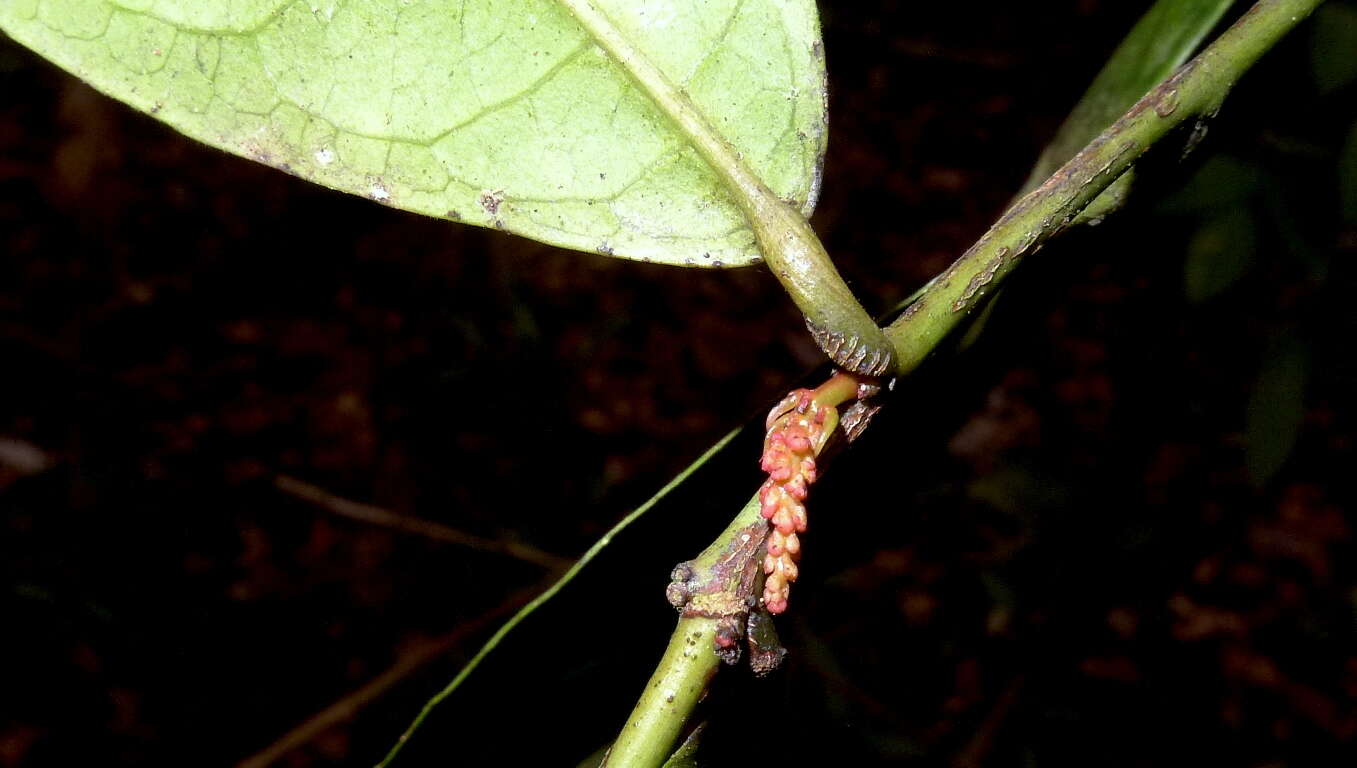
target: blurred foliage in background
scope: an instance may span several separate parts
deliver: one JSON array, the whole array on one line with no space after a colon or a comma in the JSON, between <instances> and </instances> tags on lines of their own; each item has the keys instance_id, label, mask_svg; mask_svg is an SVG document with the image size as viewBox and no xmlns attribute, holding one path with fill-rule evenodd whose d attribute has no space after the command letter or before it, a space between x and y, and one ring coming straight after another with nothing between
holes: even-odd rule
<instances>
[{"instance_id":1,"label":"blurred foliage in background","mask_svg":"<svg viewBox=\"0 0 1357 768\"><path fill-rule=\"evenodd\" d=\"M194 145L0 41L0 422L0 686L0 766L233 764L388 667L541 580L538 567L342 519L279 493L277 474L475 533L572 555L732 425L764 408L819 358L779 286L761 269L716 274L615 262L381 209ZM744 750L788 764L1350 764L1357 730L1357 587L1352 526L1357 458L1357 310L1357 4L1333 0L1241 83L1196 154L1145 176L1129 210L1045 250L1015 278L977 346L908 383L864 440L818 489L796 608L782 625L792 662L769 682L732 677L713 697L713 740L735 761ZM830 154L816 228L860 295L884 309L942 269L988 226L1105 57L1147 4L1092 0L948 7L886 1L822 5L832 86ZM570 765L612 736L663 645L674 617L661 595L670 564L696 553L757 484L756 446L745 440L613 547L615 551L498 652L422 733L410 763ZM289 766L369 765L480 639L471 637L284 761ZM797 738L761 737L772 722Z\"/></svg>"}]
</instances>

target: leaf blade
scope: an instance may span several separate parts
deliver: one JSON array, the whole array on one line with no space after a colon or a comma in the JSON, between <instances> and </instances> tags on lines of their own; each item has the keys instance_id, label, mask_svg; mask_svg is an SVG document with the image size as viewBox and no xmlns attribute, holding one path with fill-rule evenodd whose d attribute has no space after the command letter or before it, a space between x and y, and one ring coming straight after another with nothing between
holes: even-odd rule
<instances>
[{"instance_id":1,"label":"leaf blade","mask_svg":"<svg viewBox=\"0 0 1357 768\"><path fill-rule=\"evenodd\" d=\"M1255 486L1262 487L1283 468L1299 441L1305 417L1305 396L1311 363L1311 350L1304 340L1293 334L1285 334L1270 343L1260 364L1248 401L1245 425L1245 464L1250 480Z\"/></svg>"},{"instance_id":2,"label":"leaf blade","mask_svg":"<svg viewBox=\"0 0 1357 768\"><path fill-rule=\"evenodd\" d=\"M312 181L404 210L502 229L561 247L686 266L739 266L760 260L753 235L726 189L686 141L554 0L427 0L410 4L389 0L229 0L16 0L0 5L0 29L98 89L158 118L193 138ZM690 0L608 1L598 3L667 75L679 83L771 188L809 213L815 204L825 143L824 67L813 0L723 0L702 4Z\"/></svg>"}]
</instances>

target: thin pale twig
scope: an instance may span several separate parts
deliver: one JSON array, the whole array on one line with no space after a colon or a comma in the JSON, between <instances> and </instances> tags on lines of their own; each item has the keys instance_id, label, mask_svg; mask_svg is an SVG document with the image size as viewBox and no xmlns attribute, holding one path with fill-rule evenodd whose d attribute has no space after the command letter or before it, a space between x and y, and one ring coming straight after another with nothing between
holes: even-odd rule
<instances>
[{"instance_id":1,"label":"thin pale twig","mask_svg":"<svg viewBox=\"0 0 1357 768\"><path fill-rule=\"evenodd\" d=\"M338 515L368 523L404 531L435 540L509 556L554 571L561 571L573 565L573 560L546 552L519 541L487 538L464 532L443 524L408 515L399 514L383 508L339 497L319 487L287 475L277 475L274 482L276 489Z\"/></svg>"},{"instance_id":2,"label":"thin pale twig","mask_svg":"<svg viewBox=\"0 0 1357 768\"><path fill-rule=\"evenodd\" d=\"M390 667L358 688L340 698L285 733L264 749L237 763L236 768L266 768L293 751L309 743L326 731L352 719L358 712L425 665L450 651L494 622L528 602L555 580L558 572L554 571L545 581L514 593L488 612L460 624L453 630L424 642L400 655Z\"/></svg>"},{"instance_id":3,"label":"thin pale twig","mask_svg":"<svg viewBox=\"0 0 1357 768\"><path fill-rule=\"evenodd\" d=\"M644 515L740 434L745 427L738 427L729 432L645 502L626 515L600 538L567 570L539 595L508 619L469 661L445 688L430 698L379 764L377 768L387 768L435 708L458 689L462 683L514 628L571 582L577 573L590 563L618 536L634 522Z\"/></svg>"},{"instance_id":4,"label":"thin pale twig","mask_svg":"<svg viewBox=\"0 0 1357 768\"><path fill-rule=\"evenodd\" d=\"M967 745L957 754L952 763L953 768L978 768L984 764L985 758L991 750L998 733L1019 699L1026 678L1019 676L1010 681L1001 693Z\"/></svg>"}]
</instances>

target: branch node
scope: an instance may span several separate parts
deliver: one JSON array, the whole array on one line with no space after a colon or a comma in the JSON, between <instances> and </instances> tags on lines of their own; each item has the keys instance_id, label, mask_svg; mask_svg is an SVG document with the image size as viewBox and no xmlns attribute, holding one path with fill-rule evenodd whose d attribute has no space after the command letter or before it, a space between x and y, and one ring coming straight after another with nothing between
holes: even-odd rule
<instances>
[{"instance_id":1,"label":"branch node","mask_svg":"<svg viewBox=\"0 0 1357 768\"><path fill-rule=\"evenodd\" d=\"M874 347L865 340L855 336L846 336L843 332L831 331L819 325L808 316L805 319L807 327L818 346L835 365L849 372L874 378L884 375L892 366L894 357L893 352L889 347Z\"/></svg>"},{"instance_id":2,"label":"branch node","mask_svg":"<svg viewBox=\"0 0 1357 768\"><path fill-rule=\"evenodd\" d=\"M744 528L731 538L729 546L719 553L704 553L696 559L678 564L671 573L671 582L666 589L666 599L679 610L681 618L705 618L715 620L714 651L725 664L737 664L742 658L741 645L758 603L756 592L759 587L763 548L769 531L766 524L761 520ZM751 649L751 661L758 660L762 665L768 653L764 646ZM766 644L766 633L761 633L759 641Z\"/></svg>"}]
</instances>

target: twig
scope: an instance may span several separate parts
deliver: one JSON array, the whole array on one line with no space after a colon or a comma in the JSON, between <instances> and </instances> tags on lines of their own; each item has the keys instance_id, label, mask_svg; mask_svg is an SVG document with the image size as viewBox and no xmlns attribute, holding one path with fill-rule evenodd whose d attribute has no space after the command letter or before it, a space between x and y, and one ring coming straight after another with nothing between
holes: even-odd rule
<instances>
[{"instance_id":1,"label":"twig","mask_svg":"<svg viewBox=\"0 0 1357 768\"><path fill-rule=\"evenodd\" d=\"M457 690L463 682L512 630L539 607L549 601L567 585L620 534L683 483L709 460L723 449L741 432L743 428L736 428L729 432L665 485L652 497L622 518L599 539L568 569L539 595L524 606L504 623L466 664L446 687L429 699L379 764L377 768L387 768L401 752L404 746L438 705Z\"/></svg>"},{"instance_id":2,"label":"twig","mask_svg":"<svg viewBox=\"0 0 1357 768\"><path fill-rule=\"evenodd\" d=\"M313 715L281 736L266 748L237 763L236 768L266 768L294 750L307 744L327 730L351 719L362 709L423 666L448 652L495 621L529 601L556 578L554 572L551 578L530 588L515 592L491 610L459 625L449 632L424 642L403 654L387 670Z\"/></svg>"},{"instance_id":3,"label":"twig","mask_svg":"<svg viewBox=\"0 0 1357 768\"><path fill-rule=\"evenodd\" d=\"M1069 226L1075 217L1153 144L1188 119L1201 120L1213 115L1237 79L1265 52L1312 11L1323 0L1261 0L1202 53L1153 90L1037 189L1013 205L983 237L925 289L923 293L886 332L896 349L896 374L913 371L973 309L983 305L982 296L995 288L1020 259ZM613 747L614 764L637 768L661 765L717 668L718 656L710 642L690 642L695 633L709 639L718 629L716 618L681 617L668 648ZM703 554L728 552L737 547L757 504L756 496Z\"/></svg>"},{"instance_id":4,"label":"twig","mask_svg":"<svg viewBox=\"0 0 1357 768\"><path fill-rule=\"evenodd\" d=\"M0 472L8 471L20 475L34 475L51 468L55 462L49 454L29 441L0 435Z\"/></svg>"},{"instance_id":5,"label":"twig","mask_svg":"<svg viewBox=\"0 0 1357 768\"><path fill-rule=\"evenodd\" d=\"M980 768L984 763L984 759L992 749L996 738L1003 724L1019 699L1019 695L1025 681L1023 677L1019 676L1010 681L1005 687L966 746L958 753L952 763L953 768Z\"/></svg>"},{"instance_id":6,"label":"twig","mask_svg":"<svg viewBox=\"0 0 1357 768\"><path fill-rule=\"evenodd\" d=\"M679 621L662 658L621 732L601 765L628 768L635 766L658 766L666 759L686 720L701 698L721 663L715 649L715 641L725 622L722 616L684 615ZM767 532L767 522L760 516L760 497L756 493L746 504L720 537L705 551L687 565L692 571L713 572L729 552L741 549L740 538L755 530Z\"/></svg>"},{"instance_id":7,"label":"twig","mask_svg":"<svg viewBox=\"0 0 1357 768\"><path fill-rule=\"evenodd\" d=\"M930 285L886 331L895 349L895 373L903 375L915 369L965 318L984 305L983 297L992 292L1023 258L1039 250L1047 241L1069 227L1079 213L1132 166L1151 146L1186 121L1196 121L1198 133L1215 113L1234 84L1256 60L1319 5L1322 0L1261 0L1204 51L1143 97L1124 115L1037 188L1009 208L986 234Z\"/></svg>"},{"instance_id":8,"label":"twig","mask_svg":"<svg viewBox=\"0 0 1357 768\"><path fill-rule=\"evenodd\" d=\"M397 513L375 506L357 502L334 495L316 486L286 475L277 475L274 484L280 491L338 515L372 524L404 531L435 540L509 556L554 571L564 571L574 560L545 552L525 543L476 536L436 522Z\"/></svg>"},{"instance_id":9,"label":"twig","mask_svg":"<svg viewBox=\"0 0 1357 768\"><path fill-rule=\"evenodd\" d=\"M770 480L743 507L719 538L694 559L676 566L666 596L680 611L680 620L663 657L602 765L630 768L663 764L689 715L704 694L721 661L733 665L741 659L740 640L749 638L751 669L762 675L776 667L786 653L777 641L768 612L779 612L786 607L786 587L757 598L758 586L767 586L778 572L774 553L763 546L770 537L805 528L779 519L789 503L800 506L794 499L804 499L807 484L821 471L831 452L825 450L834 436L855 439L871 416L862 412L857 426L841 420L837 409L852 400L863 406L876 389L857 376L838 372L814 390L795 390L772 410L766 422L765 459L770 459L769 445L798 431L808 445L794 450L813 453L788 476L778 474L782 462L769 460L763 466ZM803 483L798 496L764 495L771 488L782 489L795 478ZM800 419L812 419L821 426L811 430ZM803 474L807 465L816 474ZM755 626L746 623L757 617Z\"/></svg>"},{"instance_id":10,"label":"twig","mask_svg":"<svg viewBox=\"0 0 1357 768\"><path fill-rule=\"evenodd\" d=\"M1172 0L1168 2L1157 2L1145 13L1107 61L1086 92L1039 156L1021 190L1019 197L1037 188L1057 169L1072 158L1102 130L1109 126L1152 87L1173 74L1200 45L1236 0ZM1105 199L1112 188L1101 194Z\"/></svg>"}]
</instances>

